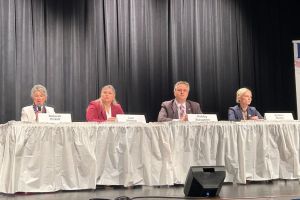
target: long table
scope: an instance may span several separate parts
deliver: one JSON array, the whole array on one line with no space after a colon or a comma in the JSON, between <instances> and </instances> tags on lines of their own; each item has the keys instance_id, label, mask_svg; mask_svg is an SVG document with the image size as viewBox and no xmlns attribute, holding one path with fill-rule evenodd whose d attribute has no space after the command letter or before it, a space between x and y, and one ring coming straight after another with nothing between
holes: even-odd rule
<instances>
[{"instance_id":1,"label":"long table","mask_svg":"<svg viewBox=\"0 0 300 200\"><path fill-rule=\"evenodd\" d=\"M137 185L164 185L183 184L190 166L209 166L224 165L226 170L226 182L232 182L245 184L247 180L300 179L300 152L299 147L300 121L282 122L269 122L265 121L251 122L225 122L194 123L182 122L135 124L113 123L92 123L84 122L57 124L37 123L25 123L12 121L0 126L0 193L30 192L52 192L62 190L92 189L99 185L122 185L126 186Z\"/></svg>"}]
</instances>

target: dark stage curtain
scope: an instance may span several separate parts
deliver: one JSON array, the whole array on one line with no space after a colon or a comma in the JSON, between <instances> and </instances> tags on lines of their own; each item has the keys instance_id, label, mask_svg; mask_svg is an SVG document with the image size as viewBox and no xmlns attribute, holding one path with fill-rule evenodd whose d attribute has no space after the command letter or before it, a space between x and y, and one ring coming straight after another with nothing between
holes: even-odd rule
<instances>
[{"instance_id":1,"label":"dark stage curtain","mask_svg":"<svg viewBox=\"0 0 300 200\"><path fill-rule=\"evenodd\" d=\"M117 98L127 114L145 114L148 121L155 121L162 101L173 98L173 84L179 80L187 80L191 85L190 99L198 101L205 113L217 113L220 119L227 119L227 108L235 104L235 91L240 87L246 86L253 90L254 99L253 103L262 113L266 111L296 111L292 44L292 40L300 38L300 29L297 23L300 14L298 10L299 4L297 0L252 1L242 0L0 0L0 76L1 80L0 93L0 119L1 123L11 120L20 120L21 107L31 104L30 90L34 84L44 84L48 90L48 104L55 107L56 112L71 113L74 121L84 121L86 108L90 100L98 98L100 88L106 84L113 84L117 91Z\"/></svg>"}]
</instances>

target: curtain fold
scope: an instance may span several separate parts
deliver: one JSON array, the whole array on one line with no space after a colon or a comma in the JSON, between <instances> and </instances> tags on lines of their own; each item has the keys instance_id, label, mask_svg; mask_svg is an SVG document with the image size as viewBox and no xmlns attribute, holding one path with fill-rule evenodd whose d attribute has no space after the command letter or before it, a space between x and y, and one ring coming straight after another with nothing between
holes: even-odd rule
<instances>
[{"instance_id":1,"label":"curtain fold","mask_svg":"<svg viewBox=\"0 0 300 200\"><path fill-rule=\"evenodd\" d=\"M117 93L117 99L127 114L145 114L148 121L156 121L161 102L173 98L173 84L180 80L186 80L191 84L190 99L198 101L204 113L217 113L220 119L227 119L227 108L235 104L235 92L238 88L246 86L253 90L254 97L253 104L262 112L273 110L281 110L296 112L296 108L292 48L291 41L300 37L300 28L294 26L300 14L295 10L300 3L295 0L288 1L278 0L272 3L256 0L251 1L233 0L113 0L33 0L29 1L7 0L0 0L0 83L0 118L1 124L10 120L20 120L21 108L32 103L30 91L34 84L44 84L48 90L48 104L55 107L56 112L71 113L73 121L85 121L85 110L89 102L99 97L99 90L103 85L110 84L115 86Z\"/></svg>"}]
</instances>

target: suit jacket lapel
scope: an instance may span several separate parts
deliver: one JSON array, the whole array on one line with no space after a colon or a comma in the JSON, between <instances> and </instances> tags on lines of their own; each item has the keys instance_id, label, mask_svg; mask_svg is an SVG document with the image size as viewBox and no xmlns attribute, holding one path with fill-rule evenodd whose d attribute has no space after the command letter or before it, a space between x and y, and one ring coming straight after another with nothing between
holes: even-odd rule
<instances>
[{"instance_id":1,"label":"suit jacket lapel","mask_svg":"<svg viewBox=\"0 0 300 200\"><path fill-rule=\"evenodd\" d=\"M186 101L186 114L192 114L192 107L190 102L188 101Z\"/></svg>"},{"instance_id":2,"label":"suit jacket lapel","mask_svg":"<svg viewBox=\"0 0 300 200\"><path fill-rule=\"evenodd\" d=\"M111 114L112 118L114 116L116 116L116 111L117 113L116 106L113 104L111 104Z\"/></svg>"},{"instance_id":3,"label":"suit jacket lapel","mask_svg":"<svg viewBox=\"0 0 300 200\"><path fill-rule=\"evenodd\" d=\"M249 106L247 111L248 115L247 117L251 117L254 116L255 113L254 112L252 109L251 110Z\"/></svg>"},{"instance_id":4,"label":"suit jacket lapel","mask_svg":"<svg viewBox=\"0 0 300 200\"><path fill-rule=\"evenodd\" d=\"M178 118L178 113L177 106L175 100L173 100L172 107L173 113L173 117L174 119L178 119L179 117Z\"/></svg>"},{"instance_id":5,"label":"suit jacket lapel","mask_svg":"<svg viewBox=\"0 0 300 200\"><path fill-rule=\"evenodd\" d=\"M239 107L238 106L237 112L238 118L242 120L243 120L243 118L242 109Z\"/></svg>"},{"instance_id":6,"label":"suit jacket lapel","mask_svg":"<svg viewBox=\"0 0 300 200\"><path fill-rule=\"evenodd\" d=\"M35 120L34 121L36 120L36 115L34 110L32 106L29 113L30 114L30 118Z\"/></svg>"},{"instance_id":7,"label":"suit jacket lapel","mask_svg":"<svg viewBox=\"0 0 300 200\"><path fill-rule=\"evenodd\" d=\"M99 107L100 113L99 113L103 118L103 119L107 120L107 118L105 110L103 106L99 103Z\"/></svg>"}]
</instances>

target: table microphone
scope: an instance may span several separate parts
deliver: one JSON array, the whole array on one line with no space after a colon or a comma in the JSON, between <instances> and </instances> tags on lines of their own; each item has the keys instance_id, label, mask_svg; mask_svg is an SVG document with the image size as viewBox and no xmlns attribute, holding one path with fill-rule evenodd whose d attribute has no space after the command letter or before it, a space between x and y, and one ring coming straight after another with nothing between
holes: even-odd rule
<instances>
[{"instance_id":1,"label":"table microphone","mask_svg":"<svg viewBox=\"0 0 300 200\"><path fill-rule=\"evenodd\" d=\"M37 107L39 112L43 111L42 110L42 106L38 105Z\"/></svg>"}]
</instances>

